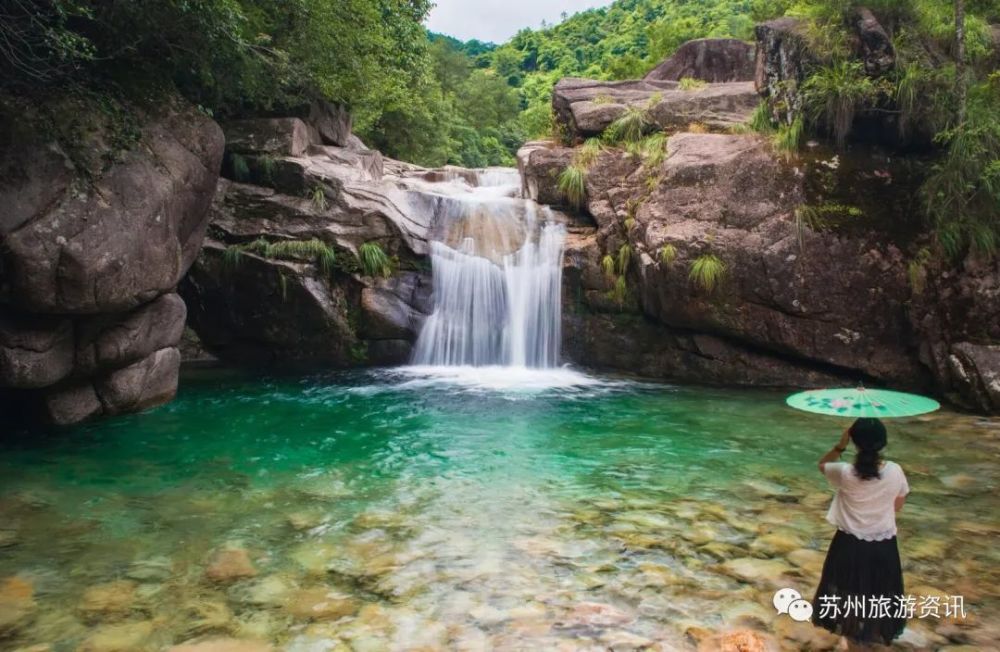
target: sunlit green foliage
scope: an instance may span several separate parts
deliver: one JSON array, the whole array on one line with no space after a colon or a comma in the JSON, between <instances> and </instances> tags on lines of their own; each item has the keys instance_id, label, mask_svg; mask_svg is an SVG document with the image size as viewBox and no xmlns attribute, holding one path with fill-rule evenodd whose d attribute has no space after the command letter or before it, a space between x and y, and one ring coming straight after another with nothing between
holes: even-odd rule
<instances>
[{"instance_id":1,"label":"sunlit green foliage","mask_svg":"<svg viewBox=\"0 0 1000 652\"><path fill-rule=\"evenodd\" d=\"M706 81L688 77L680 79L678 86L679 90L689 91L704 89L707 85Z\"/></svg>"},{"instance_id":2,"label":"sunlit green foliage","mask_svg":"<svg viewBox=\"0 0 1000 652\"><path fill-rule=\"evenodd\" d=\"M620 275L615 279L613 284L607 295L610 299L616 303L619 307L623 306L627 299L629 294L627 281L624 275Z\"/></svg>"},{"instance_id":3,"label":"sunlit green foliage","mask_svg":"<svg viewBox=\"0 0 1000 652\"><path fill-rule=\"evenodd\" d=\"M393 270L393 264L391 259L377 242L364 242L359 249L359 260L363 272L365 276L380 276L384 278L389 278Z\"/></svg>"},{"instance_id":4,"label":"sunlit green foliage","mask_svg":"<svg viewBox=\"0 0 1000 652\"><path fill-rule=\"evenodd\" d=\"M660 262L666 265L670 265L677 259L677 250L675 246L669 243L667 243L660 248L659 253Z\"/></svg>"},{"instance_id":5,"label":"sunlit green foliage","mask_svg":"<svg viewBox=\"0 0 1000 652\"><path fill-rule=\"evenodd\" d=\"M235 268L241 263L242 253L252 253L266 258L282 260L305 261L314 263L325 275L332 272L336 257L333 248L319 239L299 240L286 240L270 241L264 238L259 238L250 242L227 247L223 254L224 263L230 268Z\"/></svg>"},{"instance_id":6,"label":"sunlit green foliage","mask_svg":"<svg viewBox=\"0 0 1000 652\"><path fill-rule=\"evenodd\" d=\"M790 124L781 124L776 128L772 137L772 141L775 147L778 151L786 154L790 154L798 150L802 142L805 131L804 121L801 116L796 116Z\"/></svg>"},{"instance_id":7,"label":"sunlit green foliage","mask_svg":"<svg viewBox=\"0 0 1000 652\"><path fill-rule=\"evenodd\" d=\"M575 153L574 158L575 164L585 169L590 167L597 159L602 149L602 144L599 138L589 138L584 143Z\"/></svg>"},{"instance_id":8,"label":"sunlit green foliage","mask_svg":"<svg viewBox=\"0 0 1000 652\"><path fill-rule=\"evenodd\" d=\"M828 66L821 68L809 77L802 86L802 98L805 110L810 120L831 132L838 146L842 147L853 124L856 112L862 107L871 105L876 99L877 93L876 85L872 78L865 74L862 63L858 61L839 61Z\"/></svg>"},{"instance_id":9,"label":"sunlit green foliage","mask_svg":"<svg viewBox=\"0 0 1000 652\"><path fill-rule=\"evenodd\" d=\"M615 276L615 268L616 266L614 257L609 254L605 254L601 260L601 268L604 275L610 284Z\"/></svg>"},{"instance_id":10,"label":"sunlit green foliage","mask_svg":"<svg viewBox=\"0 0 1000 652\"><path fill-rule=\"evenodd\" d=\"M643 106L630 106L604 130L603 139L610 144L637 144L655 125L651 119L647 108Z\"/></svg>"},{"instance_id":11,"label":"sunlit green foliage","mask_svg":"<svg viewBox=\"0 0 1000 652\"><path fill-rule=\"evenodd\" d=\"M628 270L632 257L633 251L631 245L628 243L624 243L619 248L617 260L617 270L619 274L624 275Z\"/></svg>"},{"instance_id":12,"label":"sunlit green foliage","mask_svg":"<svg viewBox=\"0 0 1000 652\"><path fill-rule=\"evenodd\" d=\"M323 187L318 185L309 190L309 197L310 201L317 211L324 211L328 208L328 203L325 191Z\"/></svg>"},{"instance_id":13,"label":"sunlit green foliage","mask_svg":"<svg viewBox=\"0 0 1000 652\"><path fill-rule=\"evenodd\" d=\"M586 197L586 170L578 165L572 164L566 168L560 173L558 181L558 189L568 201L571 206L578 209L583 205Z\"/></svg>"},{"instance_id":14,"label":"sunlit green foliage","mask_svg":"<svg viewBox=\"0 0 1000 652\"><path fill-rule=\"evenodd\" d=\"M718 257L712 254L703 254L694 260L690 266L689 275L689 279L698 287L708 293L714 292L721 284L727 272L727 267Z\"/></svg>"}]
</instances>

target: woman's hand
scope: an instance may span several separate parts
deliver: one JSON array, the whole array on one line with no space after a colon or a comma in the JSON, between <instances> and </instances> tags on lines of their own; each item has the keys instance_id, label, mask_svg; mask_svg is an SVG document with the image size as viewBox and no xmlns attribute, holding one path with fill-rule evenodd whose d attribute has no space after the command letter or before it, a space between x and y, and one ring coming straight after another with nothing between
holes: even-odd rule
<instances>
[{"instance_id":1,"label":"woman's hand","mask_svg":"<svg viewBox=\"0 0 1000 652\"><path fill-rule=\"evenodd\" d=\"M847 447L850 441L850 429L848 428L843 432L837 445L828 451L819 461L818 466L821 472L825 472L825 465L838 459Z\"/></svg>"}]
</instances>

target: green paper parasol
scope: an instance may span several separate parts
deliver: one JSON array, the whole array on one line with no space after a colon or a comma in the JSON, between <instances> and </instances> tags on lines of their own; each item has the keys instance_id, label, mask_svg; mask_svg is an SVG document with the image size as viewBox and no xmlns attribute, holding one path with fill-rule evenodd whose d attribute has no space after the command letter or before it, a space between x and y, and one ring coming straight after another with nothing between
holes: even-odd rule
<instances>
[{"instance_id":1,"label":"green paper parasol","mask_svg":"<svg viewBox=\"0 0 1000 652\"><path fill-rule=\"evenodd\" d=\"M922 396L892 391L860 387L850 388L809 390L789 396L785 401L791 407L813 413L855 418L864 417L889 418L913 416L934 411L940 408L940 404L935 400Z\"/></svg>"}]
</instances>

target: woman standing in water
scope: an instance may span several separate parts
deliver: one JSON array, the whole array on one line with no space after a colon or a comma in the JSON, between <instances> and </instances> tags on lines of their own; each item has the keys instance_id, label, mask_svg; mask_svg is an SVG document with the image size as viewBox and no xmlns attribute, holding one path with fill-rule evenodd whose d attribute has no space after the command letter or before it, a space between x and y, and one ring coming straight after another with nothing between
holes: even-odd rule
<instances>
[{"instance_id":1,"label":"woman standing in water","mask_svg":"<svg viewBox=\"0 0 1000 652\"><path fill-rule=\"evenodd\" d=\"M876 418L859 418L844 432L838 444L819 460L819 468L837 491L826 517L837 529L827 553L820 582L813 603L813 623L843 637L849 649L862 649L871 644L888 645L903 632L907 619L896 616L900 597L904 591L900 558L897 545L895 515L902 507L909 489L904 472L897 463L882 460L881 453L887 442L886 427ZM856 451L853 465L838 461L850 442L854 443Z\"/></svg>"}]
</instances>

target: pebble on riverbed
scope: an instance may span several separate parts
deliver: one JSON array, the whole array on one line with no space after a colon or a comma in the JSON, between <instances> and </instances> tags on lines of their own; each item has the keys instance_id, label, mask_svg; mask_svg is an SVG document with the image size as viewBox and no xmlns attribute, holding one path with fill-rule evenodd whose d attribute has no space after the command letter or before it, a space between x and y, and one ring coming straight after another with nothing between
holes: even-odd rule
<instances>
[{"instance_id":1,"label":"pebble on riverbed","mask_svg":"<svg viewBox=\"0 0 1000 652\"><path fill-rule=\"evenodd\" d=\"M216 551L212 557L205 571L205 575L210 581L222 584L231 583L241 579L250 578L256 576L257 572L246 549L239 547L226 547Z\"/></svg>"}]
</instances>

